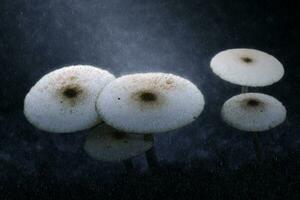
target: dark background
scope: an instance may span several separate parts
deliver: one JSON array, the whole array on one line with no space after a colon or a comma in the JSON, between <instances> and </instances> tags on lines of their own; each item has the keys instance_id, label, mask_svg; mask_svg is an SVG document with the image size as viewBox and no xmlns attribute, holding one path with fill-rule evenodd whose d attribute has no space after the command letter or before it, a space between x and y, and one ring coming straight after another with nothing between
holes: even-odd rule
<instances>
[{"instance_id":1,"label":"dark background","mask_svg":"<svg viewBox=\"0 0 300 200\"><path fill-rule=\"evenodd\" d=\"M132 198L149 199L153 198L176 199L183 199L195 197L206 197L210 199L299 199L300 142L299 75L299 1L270 1L176 0L172 1L136 0L53 0L49 1L19 0L1 0L0 5L0 170L0 199L57 199ZM150 174L143 156L134 159L137 175L127 175L122 163L103 163L89 158L81 148L88 131L68 134L52 134L40 131L27 122L23 114L23 100L30 87L46 73L63 66L73 64L88 64L98 66L108 70L117 76L137 72L161 71L180 75L193 81L205 95L206 103L205 109L199 118L192 124L176 131L157 135L155 146L161 166L159 174ZM240 92L240 87L223 81L214 75L209 68L210 59L219 51L239 47L259 49L272 54L282 62L286 72L282 80L272 86L251 89L272 95L281 101L287 108L287 120L281 125L270 131L261 133L261 140L264 151L264 161L262 165L256 165L251 135L236 130L225 125L220 118L220 110L223 103L232 96Z\"/></svg>"}]
</instances>

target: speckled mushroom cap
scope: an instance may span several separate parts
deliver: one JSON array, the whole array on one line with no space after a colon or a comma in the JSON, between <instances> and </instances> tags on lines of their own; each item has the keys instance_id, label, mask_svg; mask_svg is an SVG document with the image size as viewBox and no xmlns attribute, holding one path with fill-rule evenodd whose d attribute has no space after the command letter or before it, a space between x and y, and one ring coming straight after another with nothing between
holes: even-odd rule
<instances>
[{"instance_id":1,"label":"speckled mushroom cap","mask_svg":"<svg viewBox=\"0 0 300 200\"><path fill-rule=\"evenodd\" d=\"M98 126L91 130L91 132L88 136L85 143L84 148L88 155L95 159L100 161L104 161L113 162L126 160L133 157L141 154L145 152L150 149L153 145L153 140L149 137L145 137L144 135L130 134L119 131L105 124Z\"/></svg>"},{"instance_id":2,"label":"speckled mushroom cap","mask_svg":"<svg viewBox=\"0 0 300 200\"><path fill-rule=\"evenodd\" d=\"M116 78L107 71L95 67L83 65L77 65L62 68L49 73L44 76L31 88L24 101L24 113L29 122L30 122L39 129L50 132L63 133L77 131L92 127L101 121L95 109L95 103L98 95L105 85Z\"/></svg>"},{"instance_id":3,"label":"speckled mushroom cap","mask_svg":"<svg viewBox=\"0 0 300 200\"><path fill-rule=\"evenodd\" d=\"M282 64L273 56L261 51L253 49L230 49L221 52L214 56L211 61L210 65L214 73L223 79L234 84L241 85L241 86L260 87L270 85L278 81L283 77L284 73L284 69Z\"/></svg>"},{"instance_id":4,"label":"speckled mushroom cap","mask_svg":"<svg viewBox=\"0 0 300 200\"><path fill-rule=\"evenodd\" d=\"M273 97L265 94L257 93L245 93L233 97L226 101L223 106L222 111L222 117L224 121L233 127L243 131L257 132L261 131L265 131L270 129L280 124L285 120L286 116L286 110L282 103Z\"/></svg>"},{"instance_id":5,"label":"speckled mushroom cap","mask_svg":"<svg viewBox=\"0 0 300 200\"><path fill-rule=\"evenodd\" d=\"M162 73L145 73L143 74L135 74L123 76L115 80L106 86L101 93L97 101L97 109L100 115L106 123L117 129L125 132L140 133L154 133L163 132L179 128L195 120L202 111L204 106L204 99L202 94L196 86L188 80L175 75Z\"/></svg>"}]
</instances>

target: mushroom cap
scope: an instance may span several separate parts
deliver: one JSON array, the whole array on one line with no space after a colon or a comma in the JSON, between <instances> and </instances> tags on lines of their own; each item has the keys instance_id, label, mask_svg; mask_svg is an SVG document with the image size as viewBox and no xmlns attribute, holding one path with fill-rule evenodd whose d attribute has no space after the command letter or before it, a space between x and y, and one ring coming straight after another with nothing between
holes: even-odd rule
<instances>
[{"instance_id":1,"label":"mushroom cap","mask_svg":"<svg viewBox=\"0 0 300 200\"><path fill-rule=\"evenodd\" d=\"M84 65L77 65L75 66L64 67L51 72L42 77L30 90L26 96L24 102L24 113L29 122L38 128L45 131L58 133L62 133L78 131L92 127L101 121L95 109L95 103L98 95L105 85L116 78L107 71L95 67Z\"/></svg>"},{"instance_id":2,"label":"mushroom cap","mask_svg":"<svg viewBox=\"0 0 300 200\"><path fill-rule=\"evenodd\" d=\"M188 80L172 74L158 73L137 73L139 74L125 75L115 80L106 86L100 94L96 104L98 112L105 122L111 126L121 131L141 134L163 132L179 128L194 121L202 111L205 103L203 96L199 89L192 83Z\"/></svg>"},{"instance_id":3,"label":"mushroom cap","mask_svg":"<svg viewBox=\"0 0 300 200\"><path fill-rule=\"evenodd\" d=\"M253 49L230 49L221 52L214 56L211 61L210 65L214 73L222 79L237 85L254 87L258 87L267 86L272 84L278 81L283 77L284 73L284 69L282 64L273 56L261 51Z\"/></svg>"},{"instance_id":4,"label":"mushroom cap","mask_svg":"<svg viewBox=\"0 0 300 200\"><path fill-rule=\"evenodd\" d=\"M275 127L280 124L285 120L286 116L286 110L282 103L273 97L265 94L259 93L245 93L233 97L226 101L223 106L221 113L222 117L225 122L233 127L243 131L256 132L265 131Z\"/></svg>"},{"instance_id":5,"label":"mushroom cap","mask_svg":"<svg viewBox=\"0 0 300 200\"><path fill-rule=\"evenodd\" d=\"M84 148L88 155L97 160L102 161L110 161L108 162L122 161L139 155L150 149L153 145L154 141L149 137L144 137L144 135L130 134L119 131L105 124L96 127L92 129L90 134L88 136L84 145Z\"/></svg>"}]
</instances>

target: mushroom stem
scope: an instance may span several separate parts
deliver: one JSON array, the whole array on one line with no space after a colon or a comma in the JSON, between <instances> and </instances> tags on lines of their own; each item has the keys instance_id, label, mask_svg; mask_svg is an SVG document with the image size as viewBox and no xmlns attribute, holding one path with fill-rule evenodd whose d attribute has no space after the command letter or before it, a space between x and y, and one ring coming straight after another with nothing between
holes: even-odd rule
<instances>
[{"instance_id":1,"label":"mushroom stem","mask_svg":"<svg viewBox=\"0 0 300 200\"><path fill-rule=\"evenodd\" d=\"M262 153L260 141L259 136L257 132L253 132L252 135L254 148L255 150L257 162L260 163L262 160Z\"/></svg>"},{"instance_id":2,"label":"mushroom stem","mask_svg":"<svg viewBox=\"0 0 300 200\"><path fill-rule=\"evenodd\" d=\"M134 167L133 162L131 158L128 159L123 161L123 163L126 169L126 172L129 174L134 174Z\"/></svg>"},{"instance_id":3,"label":"mushroom stem","mask_svg":"<svg viewBox=\"0 0 300 200\"><path fill-rule=\"evenodd\" d=\"M147 151L145 152L148 165L152 172L156 173L158 171L159 165L157 156L155 150L154 146L152 147ZM152 134L147 134L144 136L145 140L148 139L150 139L154 141L154 135Z\"/></svg>"},{"instance_id":4,"label":"mushroom stem","mask_svg":"<svg viewBox=\"0 0 300 200\"><path fill-rule=\"evenodd\" d=\"M248 91L248 87L246 86L242 86L241 89L241 93L247 93Z\"/></svg>"}]
</instances>

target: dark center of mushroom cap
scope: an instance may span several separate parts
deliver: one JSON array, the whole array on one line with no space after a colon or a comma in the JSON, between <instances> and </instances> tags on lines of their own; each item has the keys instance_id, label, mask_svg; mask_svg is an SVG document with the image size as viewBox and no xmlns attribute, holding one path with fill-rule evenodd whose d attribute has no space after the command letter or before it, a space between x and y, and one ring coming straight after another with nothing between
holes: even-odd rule
<instances>
[{"instance_id":1,"label":"dark center of mushroom cap","mask_svg":"<svg viewBox=\"0 0 300 200\"><path fill-rule=\"evenodd\" d=\"M145 102L151 102L156 101L157 97L154 93L150 92L142 92L139 97L140 97L141 100Z\"/></svg>"},{"instance_id":2,"label":"dark center of mushroom cap","mask_svg":"<svg viewBox=\"0 0 300 200\"><path fill-rule=\"evenodd\" d=\"M260 101L259 101L256 99L249 99L247 102L247 106L254 107L258 106L259 104L260 106Z\"/></svg>"},{"instance_id":3,"label":"dark center of mushroom cap","mask_svg":"<svg viewBox=\"0 0 300 200\"><path fill-rule=\"evenodd\" d=\"M242 59L241 60L246 63L252 63L253 61L253 59L249 57L245 56L240 58Z\"/></svg>"},{"instance_id":4,"label":"dark center of mushroom cap","mask_svg":"<svg viewBox=\"0 0 300 200\"><path fill-rule=\"evenodd\" d=\"M77 89L79 88L75 88L69 87L71 88L67 88L63 91L63 95L68 98L74 98L81 92Z\"/></svg>"},{"instance_id":5,"label":"dark center of mushroom cap","mask_svg":"<svg viewBox=\"0 0 300 200\"><path fill-rule=\"evenodd\" d=\"M83 90L81 86L77 84L69 84L65 86L60 89L60 92L63 97L63 98L68 99L74 99L81 95L83 92Z\"/></svg>"},{"instance_id":6,"label":"dark center of mushroom cap","mask_svg":"<svg viewBox=\"0 0 300 200\"><path fill-rule=\"evenodd\" d=\"M65 106L69 106L73 107L83 100L85 99L83 98L86 94L85 88L78 84L68 84L63 86L57 90L57 95L59 102Z\"/></svg>"}]
</instances>

